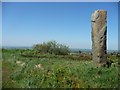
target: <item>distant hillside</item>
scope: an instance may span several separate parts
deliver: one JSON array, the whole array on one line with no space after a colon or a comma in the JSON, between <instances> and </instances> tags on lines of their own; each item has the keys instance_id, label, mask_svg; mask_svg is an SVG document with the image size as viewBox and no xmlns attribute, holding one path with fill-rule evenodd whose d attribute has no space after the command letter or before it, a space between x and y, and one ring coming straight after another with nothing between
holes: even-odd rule
<instances>
[{"instance_id":1,"label":"distant hillside","mask_svg":"<svg viewBox=\"0 0 120 90\"><path fill-rule=\"evenodd\" d=\"M32 47L24 46L4 46L1 48L8 49L32 49Z\"/></svg>"},{"instance_id":2,"label":"distant hillside","mask_svg":"<svg viewBox=\"0 0 120 90\"><path fill-rule=\"evenodd\" d=\"M84 49L74 48L70 48L70 51L73 53L78 53L79 51L84 52L91 52L93 50L89 49Z\"/></svg>"},{"instance_id":3,"label":"distant hillside","mask_svg":"<svg viewBox=\"0 0 120 90\"><path fill-rule=\"evenodd\" d=\"M88 52L92 52L92 49L84 49L74 48L70 48L70 51L73 53L78 53L80 51L86 53L84 52L90 53ZM107 50L108 53L117 52L119 51L117 50Z\"/></svg>"},{"instance_id":4,"label":"distant hillside","mask_svg":"<svg viewBox=\"0 0 120 90\"><path fill-rule=\"evenodd\" d=\"M32 45L31 47L29 46L2 46L2 48L7 49L32 49ZM84 52L89 52L87 53L92 52L92 49L84 49L74 48L70 48L70 52L73 53L78 53L80 51L86 53ZM114 52L118 52L118 50L108 50L106 51L110 53Z\"/></svg>"}]
</instances>

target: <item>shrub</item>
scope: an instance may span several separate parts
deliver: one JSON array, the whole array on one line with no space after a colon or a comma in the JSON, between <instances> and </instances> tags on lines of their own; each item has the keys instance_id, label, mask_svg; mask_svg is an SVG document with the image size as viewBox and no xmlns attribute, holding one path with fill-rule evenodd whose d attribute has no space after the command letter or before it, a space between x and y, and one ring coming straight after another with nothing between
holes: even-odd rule
<instances>
[{"instance_id":1,"label":"shrub","mask_svg":"<svg viewBox=\"0 0 120 90\"><path fill-rule=\"evenodd\" d=\"M68 46L61 44L60 44L55 41L50 41L46 43L44 42L41 44L37 44L33 46L33 49L39 52L40 53L47 54L47 53L51 54L60 55L68 55L70 51Z\"/></svg>"}]
</instances>

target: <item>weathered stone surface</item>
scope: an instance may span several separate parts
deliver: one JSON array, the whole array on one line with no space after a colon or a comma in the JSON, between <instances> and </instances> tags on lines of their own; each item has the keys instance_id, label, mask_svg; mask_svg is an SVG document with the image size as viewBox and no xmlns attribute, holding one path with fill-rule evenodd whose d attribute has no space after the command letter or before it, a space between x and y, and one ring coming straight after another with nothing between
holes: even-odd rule
<instances>
[{"instance_id":1,"label":"weathered stone surface","mask_svg":"<svg viewBox=\"0 0 120 90\"><path fill-rule=\"evenodd\" d=\"M97 10L92 14L91 18L92 26L92 57L94 61L102 64L105 64L107 59L107 55L106 57L107 52L106 49L107 51L106 45L106 41L107 27L107 20L106 22L107 15L107 11L103 10Z\"/></svg>"}]
</instances>

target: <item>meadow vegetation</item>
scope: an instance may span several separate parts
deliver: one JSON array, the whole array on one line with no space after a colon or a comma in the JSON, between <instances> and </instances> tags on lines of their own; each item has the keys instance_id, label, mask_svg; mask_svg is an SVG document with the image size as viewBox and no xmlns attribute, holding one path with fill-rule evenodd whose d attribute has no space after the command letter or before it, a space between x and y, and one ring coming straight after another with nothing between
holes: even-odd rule
<instances>
[{"instance_id":1,"label":"meadow vegetation","mask_svg":"<svg viewBox=\"0 0 120 90\"><path fill-rule=\"evenodd\" d=\"M37 53L39 53L46 54L46 53L58 55L68 55L70 51L68 46L61 44L60 44L55 41L48 41L50 42L45 43L47 42L43 42L42 44L37 44L33 46L33 49L37 51Z\"/></svg>"},{"instance_id":2,"label":"meadow vegetation","mask_svg":"<svg viewBox=\"0 0 120 90\"><path fill-rule=\"evenodd\" d=\"M41 48L42 50L43 48L43 44L35 45L34 45L33 49L23 49L25 50L19 49L3 49L3 51L2 55L3 59L2 65L3 83L2 81L3 88L117 88L118 86L118 57L115 55L108 55L108 59L113 61L114 63L109 68L105 67L99 67L95 65L91 58L91 54L85 54L81 53L77 54L73 54L71 55L69 51L69 48L65 46L56 47L55 49L53 48L48 48L44 53L44 49L42 52ZM53 43L56 45L51 44L54 46L58 45L59 46L60 44ZM52 53L48 50L53 50ZM40 45L39 50L38 47ZM64 48L66 51L64 52ZM48 44L43 43L46 45ZM66 54L64 53L66 52L67 52ZM62 48L63 50L60 49Z\"/></svg>"}]
</instances>

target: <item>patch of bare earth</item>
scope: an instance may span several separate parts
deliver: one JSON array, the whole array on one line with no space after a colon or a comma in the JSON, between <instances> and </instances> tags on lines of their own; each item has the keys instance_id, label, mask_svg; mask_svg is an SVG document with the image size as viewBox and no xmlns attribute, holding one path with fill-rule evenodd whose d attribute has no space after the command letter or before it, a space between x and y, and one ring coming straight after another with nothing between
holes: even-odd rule
<instances>
[{"instance_id":1,"label":"patch of bare earth","mask_svg":"<svg viewBox=\"0 0 120 90\"><path fill-rule=\"evenodd\" d=\"M10 72L10 70L4 66L2 68L2 80L3 82L8 80Z\"/></svg>"}]
</instances>

